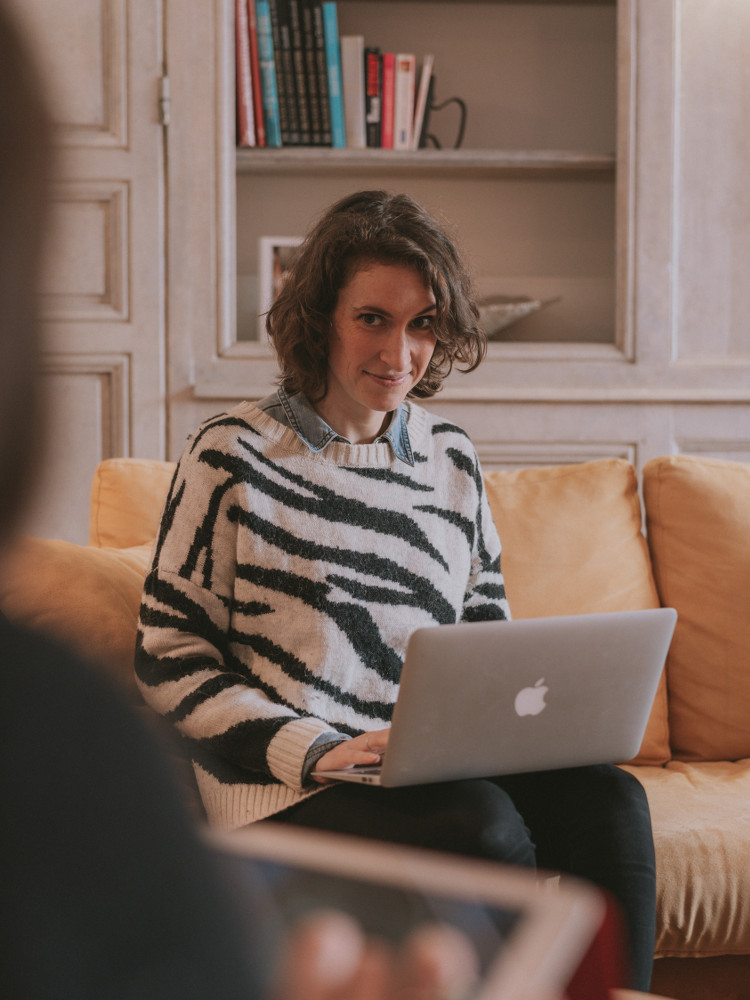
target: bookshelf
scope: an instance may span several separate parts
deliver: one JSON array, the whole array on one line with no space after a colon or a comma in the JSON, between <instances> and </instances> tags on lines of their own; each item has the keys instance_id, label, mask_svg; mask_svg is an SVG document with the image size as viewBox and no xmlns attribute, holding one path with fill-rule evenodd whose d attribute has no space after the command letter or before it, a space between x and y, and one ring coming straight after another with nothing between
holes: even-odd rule
<instances>
[{"instance_id":1,"label":"bookshelf","mask_svg":"<svg viewBox=\"0 0 750 1000\"><path fill-rule=\"evenodd\" d=\"M321 210L347 192L368 186L405 190L447 221L470 259L480 294L555 299L555 304L509 327L491 351L532 358L609 356L617 341L616 299L617 129L617 4L612 0L582 3L445 0L339 0L340 34L358 33L383 50L435 54L436 100L458 94L467 104L468 116L463 148L424 149L411 153L375 149L345 150L305 147L236 150L235 158L237 346L253 352L265 349L257 320L258 239L263 235L300 236ZM444 147L451 145L455 124L449 108L430 122Z\"/></svg>"},{"instance_id":2,"label":"bookshelf","mask_svg":"<svg viewBox=\"0 0 750 1000\"><path fill-rule=\"evenodd\" d=\"M361 169L385 172L407 170L433 174L441 171L446 174L457 171L473 174L508 176L521 173L527 176L545 174L552 175L615 174L615 154L558 150L444 150L422 149L413 153L379 149L349 150L309 147L283 147L279 149L236 149L236 170L238 175L261 174L268 172L303 173L312 169L343 173Z\"/></svg>"}]
</instances>

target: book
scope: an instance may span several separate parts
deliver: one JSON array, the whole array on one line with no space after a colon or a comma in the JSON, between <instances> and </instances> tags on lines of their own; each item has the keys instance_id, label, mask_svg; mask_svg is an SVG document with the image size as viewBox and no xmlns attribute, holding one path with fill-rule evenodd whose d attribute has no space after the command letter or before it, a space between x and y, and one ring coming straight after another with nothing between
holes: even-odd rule
<instances>
[{"instance_id":1,"label":"book","mask_svg":"<svg viewBox=\"0 0 750 1000\"><path fill-rule=\"evenodd\" d=\"M346 148L346 141L342 86L337 7L335 0L323 0L322 7L330 111L332 147L337 148Z\"/></svg>"},{"instance_id":2,"label":"book","mask_svg":"<svg viewBox=\"0 0 750 1000\"><path fill-rule=\"evenodd\" d=\"M364 37L360 35L341 35L340 40L341 73L346 143L347 148L361 149L366 147L365 115L365 80L364 57Z\"/></svg>"},{"instance_id":3,"label":"book","mask_svg":"<svg viewBox=\"0 0 750 1000\"><path fill-rule=\"evenodd\" d=\"M430 54L424 56L421 68L419 85L415 105L412 133L412 149L417 150L420 146L425 120L425 116L430 98L434 64L434 56Z\"/></svg>"},{"instance_id":4,"label":"book","mask_svg":"<svg viewBox=\"0 0 750 1000\"><path fill-rule=\"evenodd\" d=\"M330 146L332 141L327 66L322 8L322 0L305 0L311 15L313 32L315 73L317 81L318 105L320 116L321 145Z\"/></svg>"},{"instance_id":5,"label":"book","mask_svg":"<svg viewBox=\"0 0 750 1000\"><path fill-rule=\"evenodd\" d=\"M258 48L257 22L255 0L247 0L248 25L250 60L252 87L252 95L254 110L254 121L256 137L256 145L261 148L266 146L266 132L264 119L262 89Z\"/></svg>"},{"instance_id":6,"label":"book","mask_svg":"<svg viewBox=\"0 0 750 1000\"><path fill-rule=\"evenodd\" d=\"M237 97L236 102L237 126L237 145L241 147L253 147L256 143L252 89L248 10L248 0L235 0L235 36Z\"/></svg>"},{"instance_id":7,"label":"book","mask_svg":"<svg viewBox=\"0 0 750 1000\"><path fill-rule=\"evenodd\" d=\"M321 114L321 104L316 57L316 41L312 5L311 0L300 0L300 14L302 30L302 39L308 108L310 124L310 143L317 146L323 144L323 128Z\"/></svg>"},{"instance_id":8,"label":"book","mask_svg":"<svg viewBox=\"0 0 750 1000\"><path fill-rule=\"evenodd\" d=\"M428 134L430 117L433 104L434 91L435 85L435 76L433 75L429 79L427 98L425 104L424 112L420 130L417 140L417 148L426 148L428 144Z\"/></svg>"},{"instance_id":9,"label":"book","mask_svg":"<svg viewBox=\"0 0 750 1000\"><path fill-rule=\"evenodd\" d=\"M295 90L299 128L299 141L301 145L312 145L312 134L305 46L303 35L302 0L287 0L289 12L289 23Z\"/></svg>"},{"instance_id":10,"label":"book","mask_svg":"<svg viewBox=\"0 0 750 1000\"><path fill-rule=\"evenodd\" d=\"M416 58L414 54L398 53L395 58L393 148L397 150L412 150L413 119L414 109L416 74Z\"/></svg>"},{"instance_id":11,"label":"book","mask_svg":"<svg viewBox=\"0 0 750 1000\"><path fill-rule=\"evenodd\" d=\"M266 144L271 147L278 147L282 146L273 40L269 4L268 0L255 0L259 59L265 125L266 129Z\"/></svg>"},{"instance_id":12,"label":"book","mask_svg":"<svg viewBox=\"0 0 750 1000\"><path fill-rule=\"evenodd\" d=\"M289 26L288 0L268 0L274 51L281 136L283 145L298 145L300 141L299 127Z\"/></svg>"},{"instance_id":13,"label":"book","mask_svg":"<svg viewBox=\"0 0 750 1000\"><path fill-rule=\"evenodd\" d=\"M381 143L382 58L379 49L375 47L366 47L365 52L365 117L366 143L368 147L380 147Z\"/></svg>"},{"instance_id":14,"label":"book","mask_svg":"<svg viewBox=\"0 0 750 1000\"><path fill-rule=\"evenodd\" d=\"M394 99L395 77L395 54L386 52L382 55L381 80L381 92L382 96L381 103L381 148L392 149L394 137Z\"/></svg>"}]
</instances>

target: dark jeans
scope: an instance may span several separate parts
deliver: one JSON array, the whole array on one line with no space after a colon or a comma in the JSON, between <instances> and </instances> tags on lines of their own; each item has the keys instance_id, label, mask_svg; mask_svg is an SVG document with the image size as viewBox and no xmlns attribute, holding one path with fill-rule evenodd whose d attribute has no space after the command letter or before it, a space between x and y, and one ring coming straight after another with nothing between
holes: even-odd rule
<instances>
[{"instance_id":1,"label":"dark jeans","mask_svg":"<svg viewBox=\"0 0 750 1000\"><path fill-rule=\"evenodd\" d=\"M629 938L633 988L648 991L651 976L655 928L655 862L649 810L643 787L632 775L612 765L589 767L389 789L340 783L272 817L273 821L283 821L315 828L567 873L588 880L607 890L619 903Z\"/></svg>"}]
</instances>

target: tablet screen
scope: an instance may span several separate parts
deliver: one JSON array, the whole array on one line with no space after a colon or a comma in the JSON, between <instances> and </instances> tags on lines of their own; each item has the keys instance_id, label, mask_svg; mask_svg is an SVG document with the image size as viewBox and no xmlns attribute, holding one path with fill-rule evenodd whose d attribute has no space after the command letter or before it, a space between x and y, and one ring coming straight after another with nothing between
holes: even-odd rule
<instances>
[{"instance_id":1,"label":"tablet screen","mask_svg":"<svg viewBox=\"0 0 750 1000\"><path fill-rule=\"evenodd\" d=\"M228 859L234 894L243 900L247 915L260 978L265 986L272 982L279 955L289 930L301 920L317 911L335 909L356 919L366 934L396 945L405 940L411 931L430 923L448 924L459 930L471 940L477 956L481 977L485 976L492 963L496 962L523 922L525 913L521 907L500 906L458 898L419 889L302 868L257 858L236 857ZM254 921L249 910L259 916Z\"/></svg>"},{"instance_id":2,"label":"tablet screen","mask_svg":"<svg viewBox=\"0 0 750 1000\"><path fill-rule=\"evenodd\" d=\"M599 893L576 883L545 885L545 879L532 871L410 848L267 823L226 834L206 834L218 855L244 922L259 980L266 986L272 983L291 928L316 911L340 911L352 917L369 936L397 946L413 931L431 923L452 926L469 939L475 952L480 973L474 1000L512 1000L533 990L562 993L602 919L603 902Z\"/></svg>"}]
</instances>

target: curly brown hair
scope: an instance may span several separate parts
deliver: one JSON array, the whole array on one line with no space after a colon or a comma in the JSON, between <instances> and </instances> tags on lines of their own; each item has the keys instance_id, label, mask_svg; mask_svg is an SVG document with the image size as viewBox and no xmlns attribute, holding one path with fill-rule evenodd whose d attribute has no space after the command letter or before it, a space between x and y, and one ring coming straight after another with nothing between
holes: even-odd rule
<instances>
[{"instance_id":1,"label":"curly brown hair","mask_svg":"<svg viewBox=\"0 0 750 1000\"><path fill-rule=\"evenodd\" d=\"M476 369L486 353L486 337L481 327L468 272L452 240L437 221L409 196L374 190L362 191L343 198L327 210L306 237L292 263L277 297L267 315L266 329L278 355L281 372L278 382L289 392L302 392L312 401L321 399L327 391L328 349L332 317L341 290L357 271L373 263L413 268L433 292L436 302L435 333L438 341L424 376L408 395L425 398L436 394L456 363L464 372Z\"/></svg>"}]
</instances>

